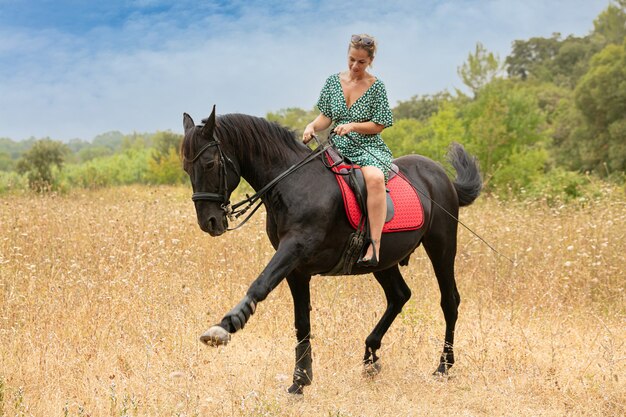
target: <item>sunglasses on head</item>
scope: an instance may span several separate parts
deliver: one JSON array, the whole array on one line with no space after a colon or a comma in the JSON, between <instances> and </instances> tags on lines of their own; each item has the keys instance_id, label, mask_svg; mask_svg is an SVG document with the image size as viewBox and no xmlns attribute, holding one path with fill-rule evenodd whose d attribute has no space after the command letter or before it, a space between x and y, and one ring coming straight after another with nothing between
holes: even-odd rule
<instances>
[{"instance_id":1,"label":"sunglasses on head","mask_svg":"<svg viewBox=\"0 0 626 417\"><path fill-rule=\"evenodd\" d=\"M361 44L365 46L371 46L375 43L374 39L367 37L362 37L358 35L352 35L351 39L352 43L357 44Z\"/></svg>"}]
</instances>

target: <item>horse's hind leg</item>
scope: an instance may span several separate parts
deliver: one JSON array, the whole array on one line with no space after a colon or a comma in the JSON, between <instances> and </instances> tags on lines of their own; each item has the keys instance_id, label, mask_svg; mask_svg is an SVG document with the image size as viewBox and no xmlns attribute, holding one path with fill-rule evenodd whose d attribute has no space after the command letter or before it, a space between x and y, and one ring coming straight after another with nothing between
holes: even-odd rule
<instances>
[{"instance_id":1,"label":"horse's hind leg","mask_svg":"<svg viewBox=\"0 0 626 417\"><path fill-rule=\"evenodd\" d=\"M364 368L366 374L373 375L379 372L380 366L376 352L380 348L383 337L395 319L411 296L411 292L401 274L397 265L386 270L375 272L374 276L384 290L387 302L387 307L383 315L371 333L366 339L365 343Z\"/></svg>"},{"instance_id":2,"label":"horse's hind leg","mask_svg":"<svg viewBox=\"0 0 626 417\"><path fill-rule=\"evenodd\" d=\"M294 310L297 345L295 350L296 354L296 359L292 385L287 391L292 394L303 394L303 387L311 384L313 378L312 367L312 361L310 337L310 275L302 274L293 271L287 278L294 302Z\"/></svg>"},{"instance_id":3,"label":"horse's hind leg","mask_svg":"<svg viewBox=\"0 0 626 417\"><path fill-rule=\"evenodd\" d=\"M454 363L454 357L453 348L455 327L458 315L458 307L460 303L460 296L456 286L454 271L454 265L456 253L456 230L449 232L446 237L442 236L430 236L423 241L425 249L432 263L441 293L441 305L446 323L445 340L443 349L438 367L434 374L444 375Z\"/></svg>"}]
</instances>

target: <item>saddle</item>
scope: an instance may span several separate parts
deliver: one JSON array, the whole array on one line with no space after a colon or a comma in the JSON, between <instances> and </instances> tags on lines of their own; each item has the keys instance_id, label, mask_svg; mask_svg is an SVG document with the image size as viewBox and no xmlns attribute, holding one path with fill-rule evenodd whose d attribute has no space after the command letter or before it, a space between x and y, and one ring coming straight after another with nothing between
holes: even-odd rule
<instances>
[{"instance_id":1,"label":"saddle","mask_svg":"<svg viewBox=\"0 0 626 417\"><path fill-rule=\"evenodd\" d=\"M344 180L348 180L344 183L348 185L354 194L360 207L360 211L364 213L366 207L367 191L363 173L359 166L352 164L347 161L333 148L329 148L326 153L327 160L331 165L331 170L337 175L343 176ZM386 198L387 208L387 213L385 223L389 222L394 216L394 204L389 193L390 190L387 188ZM398 166L393 163L389 175L389 180L398 173ZM342 193L344 196L344 202L347 200L342 187ZM345 184L339 183L340 187Z\"/></svg>"},{"instance_id":2,"label":"saddle","mask_svg":"<svg viewBox=\"0 0 626 417\"><path fill-rule=\"evenodd\" d=\"M355 230L349 237L340 260L332 269L322 275L338 275L349 274L369 238L369 234L367 218L366 199L367 194L363 175L360 167L351 163L338 153L335 148L331 147L325 153L328 168L334 173L343 197L346 214L350 223ZM416 191L408 181L400 175L398 166L392 163L387 184L387 215L383 229L383 233L399 232L419 229L423 224L424 220L423 209Z\"/></svg>"},{"instance_id":3,"label":"saddle","mask_svg":"<svg viewBox=\"0 0 626 417\"><path fill-rule=\"evenodd\" d=\"M422 205L417 192L408 181L400 175L398 166L392 163L387 184L387 215L383 229L383 233L399 232L419 229L423 224L424 218ZM333 148L329 148L325 155L330 169L334 173L343 196L346 213L349 221L355 229L359 229L364 219L363 213L366 213L366 198L367 194L364 179L360 167L349 162Z\"/></svg>"}]
</instances>

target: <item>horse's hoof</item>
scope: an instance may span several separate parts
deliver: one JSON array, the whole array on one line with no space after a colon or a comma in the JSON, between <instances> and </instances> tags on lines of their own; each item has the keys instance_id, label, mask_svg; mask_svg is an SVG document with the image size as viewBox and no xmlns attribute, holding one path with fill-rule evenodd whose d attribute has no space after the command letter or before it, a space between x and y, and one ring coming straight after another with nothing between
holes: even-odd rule
<instances>
[{"instance_id":1,"label":"horse's hoof","mask_svg":"<svg viewBox=\"0 0 626 417\"><path fill-rule=\"evenodd\" d=\"M380 373L382 367L379 360L375 362L370 362L364 363L363 374L363 376L368 378L372 378L376 376Z\"/></svg>"},{"instance_id":2,"label":"horse's hoof","mask_svg":"<svg viewBox=\"0 0 626 417\"><path fill-rule=\"evenodd\" d=\"M447 377L448 375L448 370L452 365L444 363L440 363L439 367L434 371L432 375L438 377Z\"/></svg>"},{"instance_id":3,"label":"horse's hoof","mask_svg":"<svg viewBox=\"0 0 626 417\"><path fill-rule=\"evenodd\" d=\"M219 326L213 326L200 336L200 341L209 346L215 346L226 345L230 341L231 335L223 328Z\"/></svg>"},{"instance_id":4,"label":"horse's hoof","mask_svg":"<svg viewBox=\"0 0 626 417\"><path fill-rule=\"evenodd\" d=\"M303 386L299 385L300 384L293 383L292 386L287 389L287 392L292 395L297 396L303 396Z\"/></svg>"}]
</instances>

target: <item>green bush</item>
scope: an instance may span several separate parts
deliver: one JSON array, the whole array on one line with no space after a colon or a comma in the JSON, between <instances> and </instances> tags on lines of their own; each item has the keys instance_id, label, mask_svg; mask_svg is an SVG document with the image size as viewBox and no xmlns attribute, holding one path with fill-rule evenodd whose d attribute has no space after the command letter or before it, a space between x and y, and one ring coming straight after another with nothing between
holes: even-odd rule
<instances>
[{"instance_id":1,"label":"green bush","mask_svg":"<svg viewBox=\"0 0 626 417\"><path fill-rule=\"evenodd\" d=\"M161 155L158 159L153 157L148 159L148 168L146 174L146 180L151 183L156 184L176 184L183 183L187 178L187 176L183 169L180 157L175 148L169 148L167 155Z\"/></svg>"},{"instance_id":2,"label":"green bush","mask_svg":"<svg viewBox=\"0 0 626 417\"><path fill-rule=\"evenodd\" d=\"M13 171L6 172L4 171L0 171L0 194L2 194L19 190L26 190L28 187L28 181L26 177L17 173Z\"/></svg>"},{"instance_id":3,"label":"green bush","mask_svg":"<svg viewBox=\"0 0 626 417\"><path fill-rule=\"evenodd\" d=\"M128 149L122 153L113 155L109 157L97 158L81 164L77 164L67 165L64 171L63 182L70 187L97 188L118 185L126 185L142 183L146 183L146 177L148 169L148 161L151 152L147 149Z\"/></svg>"},{"instance_id":4,"label":"green bush","mask_svg":"<svg viewBox=\"0 0 626 417\"><path fill-rule=\"evenodd\" d=\"M527 191L527 197L537 200L544 200L548 205L553 206L575 202L583 203L600 198L610 189L615 190L615 185L599 179L596 175L578 173L559 168L555 168L544 175L536 179L529 187Z\"/></svg>"},{"instance_id":5,"label":"green bush","mask_svg":"<svg viewBox=\"0 0 626 417\"><path fill-rule=\"evenodd\" d=\"M69 148L64 144L60 142L47 139L43 139L35 142L31 148L25 152L17 163L16 168L17 172L21 174L25 174L28 179L29 187L35 191L42 192L54 190L58 190L60 173L63 167L66 156L69 152Z\"/></svg>"},{"instance_id":6,"label":"green bush","mask_svg":"<svg viewBox=\"0 0 626 417\"><path fill-rule=\"evenodd\" d=\"M441 103L438 110L430 119L423 121L412 119L398 119L393 126L383 131L383 138L392 151L395 157L410 154L417 154L425 156L437 161L443 161L448 148L452 142L463 142L465 129L458 115L458 107L452 103Z\"/></svg>"},{"instance_id":7,"label":"green bush","mask_svg":"<svg viewBox=\"0 0 626 417\"><path fill-rule=\"evenodd\" d=\"M546 150L537 146L536 148L526 149L522 152L514 151L499 163L493 172L491 177L486 178L485 188L503 197L507 196L511 194L518 195L527 190L537 181L544 176L545 168L548 158L548 154Z\"/></svg>"}]
</instances>

